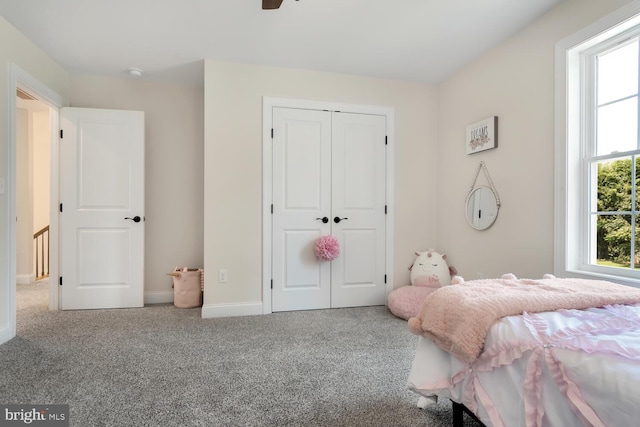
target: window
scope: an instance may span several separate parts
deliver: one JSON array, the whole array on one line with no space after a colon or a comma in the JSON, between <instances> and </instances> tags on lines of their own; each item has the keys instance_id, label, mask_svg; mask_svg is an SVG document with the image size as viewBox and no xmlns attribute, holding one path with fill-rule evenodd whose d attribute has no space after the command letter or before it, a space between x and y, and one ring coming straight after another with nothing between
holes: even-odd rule
<instances>
[{"instance_id":1,"label":"window","mask_svg":"<svg viewBox=\"0 0 640 427\"><path fill-rule=\"evenodd\" d=\"M640 286L640 86L640 6L635 2L557 44L556 49L556 185L555 190L556 218L555 275L606 279Z\"/></svg>"},{"instance_id":2,"label":"window","mask_svg":"<svg viewBox=\"0 0 640 427\"><path fill-rule=\"evenodd\" d=\"M638 135L638 70L639 50L638 28L600 44L584 54L584 96L587 113L583 115L583 127L587 130L584 134L586 182L590 183L588 194L588 230L585 234L589 257L584 261L591 266L599 266L604 273L616 273L606 271L610 268L623 268L640 271L640 244L636 244L636 237L640 237L640 157L640 147Z\"/></svg>"}]
</instances>

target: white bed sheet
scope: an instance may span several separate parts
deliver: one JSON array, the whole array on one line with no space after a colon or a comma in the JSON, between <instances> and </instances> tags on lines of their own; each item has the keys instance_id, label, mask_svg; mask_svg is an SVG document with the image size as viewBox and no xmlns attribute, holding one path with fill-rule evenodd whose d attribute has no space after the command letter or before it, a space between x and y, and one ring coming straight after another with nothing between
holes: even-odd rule
<instances>
[{"instance_id":1,"label":"white bed sheet","mask_svg":"<svg viewBox=\"0 0 640 427\"><path fill-rule=\"evenodd\" d=\"M640 305L630 306L613 306L583 310L567 310L505 317L492 326L486 338L483 352L477 360L471 364L463 362L437 346L427 338L420 337L408 381L408 387L424 397L442 396L463 404L473 411L486 426L502 427L537 426L565 427L586 425L603 426L627 426L640 425Z\"/></svg>"}]
</instances>

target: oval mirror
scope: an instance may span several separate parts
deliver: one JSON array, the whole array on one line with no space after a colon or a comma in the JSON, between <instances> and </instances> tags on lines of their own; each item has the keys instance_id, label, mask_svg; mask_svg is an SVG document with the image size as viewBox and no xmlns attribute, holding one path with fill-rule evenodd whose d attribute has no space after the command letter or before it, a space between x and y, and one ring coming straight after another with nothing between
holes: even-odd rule
<instances>
[{"instance_id":1,"label":"oval mirror","mask_svg":"<svg viewBox=\"0 0 640 427\"><path fill-rule=\"evenodd\" d=\"M475 229L480 230L484 230L492 226L497 217L499 206L495 195L491 188L484 186L479 186L470 193L466 201L466 218L469 224Z\"/></svg>"}]
</instances>

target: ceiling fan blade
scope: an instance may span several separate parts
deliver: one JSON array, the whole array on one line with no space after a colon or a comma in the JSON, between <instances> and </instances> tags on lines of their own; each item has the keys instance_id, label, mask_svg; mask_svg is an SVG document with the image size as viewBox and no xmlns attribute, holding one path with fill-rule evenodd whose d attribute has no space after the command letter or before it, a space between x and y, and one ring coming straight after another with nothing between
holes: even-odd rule
<instances>
[{"instance_id":1,"label":"ceiling fan blade","mask_svg":"<svg viewBox=\"0 0 640 427\"><path fill-rule=\"evenodd\" d=\"M262 10L278 9L280 6L283 0L262 0Z\"/></svg>"}]
</instances>

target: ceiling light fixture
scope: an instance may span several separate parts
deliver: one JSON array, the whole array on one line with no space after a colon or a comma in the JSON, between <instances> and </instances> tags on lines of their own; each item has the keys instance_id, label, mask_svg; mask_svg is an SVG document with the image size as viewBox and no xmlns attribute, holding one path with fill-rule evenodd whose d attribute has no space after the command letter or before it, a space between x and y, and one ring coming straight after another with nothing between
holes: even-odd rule
<instances>
[{"instance_id":1,"label":"ceiling light fixture","mask_svg":"<svg viewBox=\"0 0 640 427\"><path fill-rule=\"evenodd\" d=\"M128 71L131 76L137 77L141 77L143 74L143 70L139 68L129 68Z\"/></svg>"}]
</instances>

